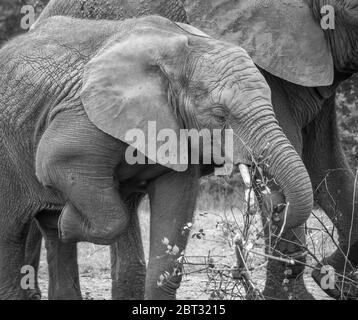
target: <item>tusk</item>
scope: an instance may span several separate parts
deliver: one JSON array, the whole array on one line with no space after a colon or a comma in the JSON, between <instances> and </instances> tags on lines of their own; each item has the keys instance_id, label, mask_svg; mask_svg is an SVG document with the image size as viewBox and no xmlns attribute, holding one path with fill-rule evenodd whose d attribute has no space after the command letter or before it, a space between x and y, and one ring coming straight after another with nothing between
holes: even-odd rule
<instances>
[{"instance_id":1,"label":"tusk","mask_svg":"<svg viewBox=\"0 0 358 320\"><path fill-rule=\"evenodd\" d=\"M245 185L246 186L245 195L245 203L249 212L250 216L256 213L256 209L255 194L252 188L251 182L251 178L249 168L248 166L244 164L239 164L239 169Z\"/></svg>"},{"instance_id":2,"label":"tusk","mask_svg":"<svg viewBox=\"0 0 358 320\"><path fill-rule=\"evenodd\" d=\"M244 182L247 188L250 188L251 186L251 179L249 170L248 166L244 164L240 164L239 167L240 172Z\"/></svg>"}]
</instances>

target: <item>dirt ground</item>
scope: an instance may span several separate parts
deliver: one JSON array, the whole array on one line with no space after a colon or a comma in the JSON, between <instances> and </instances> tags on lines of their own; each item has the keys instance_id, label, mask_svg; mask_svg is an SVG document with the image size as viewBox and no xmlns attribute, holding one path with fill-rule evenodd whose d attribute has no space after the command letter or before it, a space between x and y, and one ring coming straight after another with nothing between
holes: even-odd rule
<instances>
[{"instance_id":1,"label":"dirt ground","mask_svg":"<svg viewBox=\"0 0 358 320\"><path fill-rule=\"evenodd\" d=\"M195 216L195 220L192 229L189 244L185 253L186 260L185 273L182 284L178 292L178 300L208 300L217 285L222 285L219 278L209 280L207 269L208 256L212 257L211 262L219 269L225 265L234 266L236 261L234 250L232 246L232 235L229 230L240 227L241 210L237 209L212 210L198 211ZM98 246L83 242L79 246L79 262L81 289L84 298L90 300L111 300L111 288L110 269L109 246ZM318 231L319 223L313 216L309 221L308 225L312 227L308 241L310 249L317 253L317 256L327 255L334 247L327 236ZM261 256L250 256L246 264L252 269L251 276L258 289L263 289L265 278L265 267L260 267L265 262L265 258ZM47 299L47 290L48 276L45 250L43 247L40 265L39 281L43 296L43 299ZM330 298L323 293L310 277L310 268L306 268L304 278L307 289L316 299L325 300ZM146 255L148 251L149 227L149 216L147 208L142 208L139 212ZM321 211L315 212L324 220L329 229L333 227ZM259 217L254 217L253 225L259 224ZM230 299L235 297L228 295L224 299ZM232 285L232 281L228 281L227 286ZM261 250L259 243L257 250Z\"/></svg>"}]
</instances>

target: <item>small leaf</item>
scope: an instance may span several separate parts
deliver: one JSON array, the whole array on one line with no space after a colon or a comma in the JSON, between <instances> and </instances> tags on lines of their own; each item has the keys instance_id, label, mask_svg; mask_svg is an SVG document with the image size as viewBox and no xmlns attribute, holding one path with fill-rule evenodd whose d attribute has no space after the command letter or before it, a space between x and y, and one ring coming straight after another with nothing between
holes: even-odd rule
<instances>
[{"instance_id":1,"label":"small leaf","mask_svg":"<svg viewBox=\"0 0 358 320\"><path fill-rule=\"evenodd\" d=\"M162 243L165 245L169 245L169 239L165 237L162 239Z\"/></svg>"}]
</instances>

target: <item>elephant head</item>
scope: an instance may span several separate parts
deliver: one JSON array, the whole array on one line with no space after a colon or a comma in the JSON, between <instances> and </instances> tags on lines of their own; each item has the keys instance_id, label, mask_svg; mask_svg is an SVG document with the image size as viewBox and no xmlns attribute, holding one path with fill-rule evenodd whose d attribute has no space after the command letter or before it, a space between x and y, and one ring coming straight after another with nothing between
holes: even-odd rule
<instances>
[{"instance_id":1,"label":"elephant head","mask_svg":"<svg viewBox=\"0 0 358 320\"><path fill-rule=\"evenodd\" d=\"M256 64L273 75L299 85L310 87L330 86L333 82L336 71L350 74L357 71L358 61L358 21L357 0L293 0L289 1L281 0L253 1L249 0L229 1L224 0L214 1L191 0L186 3L190 23L211 35L238 44L248 51Z\"/></svg>"},{"instance_id":2,"label":"elephant head","mask_svg":"<svg viewBox=\"0 0 358 320\"><path fill-rule=\"evenodd\" d=\"M136 128L148 135L148 121L156 122L157 130L168 129L180 136L179 129L223 129L230 126L238 139L234 140L235 162L250 162L252 158L264 157L268 163L267 170L282 189L287 200L290 204L285 221L287 229L301 224L309 217L313 203L311 183L302 161L283 133L276 120L271 103L270 89L246 51L235 45L213 39L194 28L186 25L173 23L162 17L147 17L118 23L118 32L110 36L102 47L93 53L91 58L85 65L80 95L82 103L89 119L97 128L118 140L129 143L126 138L127 131ZM71 202L62 213L60 228L63 240L88 241L96 243L110 243L123 229L124 217L120 217L115 206L100 209L103 213L99 215L94 210L99 207L91 201L76 203L82 199L88 199L88 182L85 178L78 181L86 184L76 188L87 194L71 196ZM60 186L63 191L74 186L71 177ZM37 160L37 168L43 168L39 150ZM148 151L152 146L147 145L144 149L145 155L150 159ZM171 164L170 169L178 171L184 169ZM47 28L46 23L37 29L41 33L43 28ZM54 18L59 29L59 18ZM107 229L110 239L105 239ZM169 165L158 160L158 164ZM102 234L102 240L98 239L98 234ZM61 18L66 22L71 19ZM74 209L81 208L81 213Z\"/></svg>"},{"instance_id":3,"label":"elephant head","mask_svg":"<svg viewBox=\"0 0 358 320\"><path fill-rule=\"evenodd\" d=\"M263 1L239 0L235 1L225 0L210 1L196 0L187 0L186 5L189 22L213 36L238 44L247 50L257 65L262 68L271 86L283 90L287 95L287 100L281 100L279 89L276 94L277 110L285 108L278 103L282 101L293 101L286 111L291 115L307 112L312 117L302 122L296 119L292 122L293 126L297 125L298 134L291 134L291 139L301 135L302 128L313 123L318 127L324 127L330 112L334 113L335 91L339 83L358 71L358 0L269 0ZM296 142L297 150L303 150L303 156L308 166L316 189L317 183L316 172L343 167L349 171L348 166L340 163L330 164L321 169L319 165L313 167L307 160L307 153L315 152L321 156L319 149L306 147L312 142ZM285 254L300 254L302 247L295 247L294 243L304 242L304 231L302 227L299 231L293 230L295 235L285 235L285 239L291 239L291 245L283 242L279 251ZM268 274L272 278L270 291L274 294L281 290L280 285L276 286L286 267L278 262L268 266ZM328 131L322 130L321 135L312 134L305 140L312 140L313 146L325 144L324 139L339 140L328 135ZM340 255L345 249L338 248L339 253L331 256L335 259L326 259L340 271L339 263L347 260ZM350 221L335 223L340 234L349 239L347 227L340 226L350 225ZM318 284L323 277L318 267L314 277ZM300 100L302 92L310 92L305 99ZM300 274L303 268L296 268L296 275ZM317 117L317 110L326 117ZM280 117L281 124L288 118ZM308 101L314 96L317 102ZM327 203L323 208L329 212ZM346 202L335 198L335 202ZM272 275L275 271L277 276L276 280ZM338 142L332 148L337 149ZM347 214L351 219L351 210ZM318 174L320 181L324 178ZM344 158L343 153L339 157Z\"/></svg>"}]
</instances>

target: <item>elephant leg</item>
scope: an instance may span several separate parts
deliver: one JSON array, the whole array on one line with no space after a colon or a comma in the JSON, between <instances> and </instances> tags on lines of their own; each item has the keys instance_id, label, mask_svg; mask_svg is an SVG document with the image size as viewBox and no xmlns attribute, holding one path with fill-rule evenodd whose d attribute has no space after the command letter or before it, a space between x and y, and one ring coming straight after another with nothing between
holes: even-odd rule
<instances>
[{"instance_id":1,"label":"elephant leg","mask_svg":"<svg viewBox=\"0 0 358 320\"><path fill-rule=\"evenodd\" d=\"M34 269L32 267L25 264L25 248L26 242L25 238L27 233L27 226L25 225L20 226L15 224L1 223L2 227L6 226L6 230L2 229L0 233L0 300L27 300L28 296L26 291L34 289L35 277Z\"/></svg>"},{"instance_id":2,"label":"elephant leg","mask_svg":"<svg viewBox=\"0 0 358 320\"><path fill-rule=\"evenodd\" d=\"M349 166L342 149L339 137L337 125L335 105L335 96L326 101L326 102L317 118L304 129L304 151L303 158L306 166L311 178L315 192L315 199L331 220L338 231L340 249L338 249L331 255L323 260L322 265L331 265L337 272L342 274L344 270L351 271L350 265L358 265L358 218L358 186L356 185L355 176ZM317 282L321 272L312 274ZM348 256L351 263L346 263L345 256ZM330 295L337 295L332 292L328 292Z\"/></svg>"},{"instance_id":3,"label":"elephant leg","mask_svg":"<svg viewBox=\"0 0 358 320\"><path fill-rule=\"evenodd\" d=\"M45 244L47 255L48 270L49 276L48 299L51 300L80 300L82 299L80 287L77 258L77 248L76 244L70 243L64 243L59 240L58 235L58 218L62 211L54 210L43 210L35 216L35 218L45 240Z\"/></svg>"},{"instance_id":4,"label":"elephant leg","mask_svg":"<svg viewBox=\"0 0 358 320\"><path fill-rule=\"evenodd\" d=\"M113 300L143 300L145 287L146 266L141 233L137 211L138 206L142 196L140 195L135 195L126 201L131 217L127 230L123 233L118 241L110 247L111 255L112 297Z\"/></svg>"},{"instance_id":5,"label":"elephant leg","mask_svg":"<svg viewBox=\"0 0 358 320\"><path fill-rule=\"evenodd\" d=\"M288 230L282 234L278 241L277 236L280 230L270 230L271 224L268 224L268 219L275 210L284 200L281 193L277 191L271 185L271 195L263 197L263 202L261 206L263 214L262 219L265 230L266 248L265 253L276 258L284 258L286 261L280 261L275 259L269 258L266 270L266 280L263 294L266 299L295 300L314 300L313 296L307 291L303 278L306 259L304 253L304 248L306 244L305 226L302 226ZM295 261L294 266L287 262L292 259Z\"/></svg>"},{"instance_id":6,"label":"elephant leg","mask_svg":"<svg viewBox=\"0 0 358 320\"><path fill-rule=\"evenodd\" d=\"M36 281L35 267L30 263L34 261L28 257L25 261L25 249L31 221L32 214L37 211L39 205L34 198L28 198L31 193L23 184L18 170L9 165L8 158L2 156L6 155L0 144L0 171L2 172L0 182L0 300L27 300L29 297L28 293L36 288ZM28 249L34 245L29 243Z\"/></svg>"},{"instance_id":7,"label":"elephant leg","mask_svg":"<svg viewBox=\"0 0 358 320\"><path fill-rule=\"evenodd\" d=\"M38 275L40 258L41 250L42 239L42 235L35 221L32 221L29 228L26 240L25 255L25 264L33 267L35 271L35 288L27 291L28 300L41 300L41 292L39 288L38 281Z\"/></svg>"},{"instance_id":8,"label":"elephant leg","mask_svg":"<svg viewBox=\"0 0 358 320\"><path fill-rule=\"evenodd\" d=\"M69 244L63 243L59 240L47 239L45 242L47 253L47 257L49 276L48 299L51 300L81 300L82 298L80 287L77 259L77 244Z\"/></svg>"},{"instance_id":9,"label":"elephant leg","mask_svg":"<svg viewBox=\"0 0 358 320\"><path fill-rule=\"evenodd\" d=\"M181 272L181 267L178 261L180 254L186 247L188 235L183 229L186 224L192 221L192 219L198 193L199 169L197 166L192 166L185 172L173 172L163 175L152 182L149 187L149 192L151 211L150 234L150 253L146 279L145 299L166 300L175 299L177 289L179 288L182 277ZM168 244L172 246L173 250L169 250L167 246ZM167 238L168 242L162 240Z\"/></svg>"}]
</instances>

